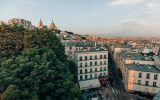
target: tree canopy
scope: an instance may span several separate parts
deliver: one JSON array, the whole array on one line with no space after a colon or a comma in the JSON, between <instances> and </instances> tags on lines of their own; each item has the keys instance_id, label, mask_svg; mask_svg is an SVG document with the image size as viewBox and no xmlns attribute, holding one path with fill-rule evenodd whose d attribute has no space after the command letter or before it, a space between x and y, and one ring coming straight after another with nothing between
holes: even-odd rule
<instances>
[{"instance_id":1,"label":"tree canopy","mask_svg":"<svg viewBox=\"0 0 160 100\"><path fill-rule=\"evenodd\" d=\"M5 100L41 100L79 100L79 97L80 91L78 87L74 82L73 73L71 66L75 65L73 64L72 64L66 60L66 56L64 51L64 47L62 45L60 41L56 36L54 32L48 30L44 30L38 31L40 30L36 29L32 31L28 31L24 29L20 26L11 27L7 26L0 26L0 82L0 99Z\"/></svg>"}]
</instances>

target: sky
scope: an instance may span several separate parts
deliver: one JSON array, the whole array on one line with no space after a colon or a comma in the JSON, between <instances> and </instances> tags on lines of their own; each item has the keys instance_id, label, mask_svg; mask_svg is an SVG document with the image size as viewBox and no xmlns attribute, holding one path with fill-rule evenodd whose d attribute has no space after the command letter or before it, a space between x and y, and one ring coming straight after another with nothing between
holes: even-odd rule
<instances>
[{"instance_id":1,"label":"sky","mask_svg":"<svg viewBox=\"0 0 160 100\"><path fill-rule=\"evenodd\" d=\"M71 31L77 33L85 34L108 35L113 35L146 36L160 36L160 0L1 0L0 5L1 9L0 10L0 20L5 21L12 18L22 18L31 21L33 25L37 26L40 18L41 18L44 24L47 25L53 20L58 28L59 29L66 31Z\"/></svg>"}]
</instances>

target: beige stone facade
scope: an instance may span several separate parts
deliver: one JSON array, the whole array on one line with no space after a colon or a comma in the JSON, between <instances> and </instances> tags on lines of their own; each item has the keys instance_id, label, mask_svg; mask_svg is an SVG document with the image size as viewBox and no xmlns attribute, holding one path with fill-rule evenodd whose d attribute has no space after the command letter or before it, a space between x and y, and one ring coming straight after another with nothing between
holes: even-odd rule
<instances>
[{"instance_id":1,"label":"beige stone facade","mask_svg":"<svg viewBox=\"0 0 160 100\"><path fill-rule=\"evenodd\" d=\"M101 77L107 77L108 73L108 51L95 51L89 52L91 51L87 51L83 52L76 52L74 58L74 60L78 68L78 79L81 91L82 90L83 90L87 89L100 87L100 83L98 79Z\"/></svg>"}]
</instances>

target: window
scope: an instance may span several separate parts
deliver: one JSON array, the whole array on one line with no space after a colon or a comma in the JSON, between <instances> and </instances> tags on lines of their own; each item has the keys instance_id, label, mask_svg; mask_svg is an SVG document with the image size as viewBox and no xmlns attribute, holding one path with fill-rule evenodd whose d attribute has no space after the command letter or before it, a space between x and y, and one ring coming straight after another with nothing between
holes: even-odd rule
<instances>
[{"instance_id":1,"label":"window","mask_svg":"<svg viewBox=\"0 0 160 100\"><path fill-rule=\"evenodd\" d=\"M135 64L135 61L133 61L133 64Z\"/></svg>"},{"instance_id":2,"label":"window","mask_svg":"<svg viewBox=\"0 0 160 100\"><path fill-rule=\"evenodd\" d=\"M97 61L95 61L95 65L97 65Z\"/></svg>"},{"instance_id":3,"label":"window","mask_svg":"<svg viewBox=\"0 0 160 100\"><path fill-rule=\"evenodd\" d=\"M90 78L92 78L92 74L90 74Z\"/></svg>"},{"instance_id":4,"label":"window","mask_svg":"<svg viewBox=\"0 0 160 100\"><path fill-rule=\"evenodd\" d=\"M89 78L87 76L87 75L85 75L85 79Z\"/></svg>"},{"instance_id":5,"label":"window","mask_svg":"<svg viewBox=\"0 0 160 100\"><path fill-rule=\"evenodd\" d=\"M70 46L70 50L72 50L72 46Z\"/></svg>"},{"instance_id":6,"label":"window","mask_svg":"<svg viewBox=\"0 0 160 100\"><path fill-rule=\"evenodd\" d=\"M90 68L90 72L92 72L92 68Z\"/></svg>"},{"instance_id":7,"label":"window","mask_svg":"<svg viewBox=\"0 0 160 100\"><path fill-rule=\"evenodd\" d=\"M92 62L90 62L90 66L92 66Z\"/></svg>"},{"instance_id":8,"label":"window","mask_svg":"<svg viewBox=\"0 0 160 100\"><path fill-rule=\"evenodd\" d=\"M95 78L97 78L97 72L95 75Z\"/></svg>"},{"instance_id":9,"label":"window","mask_svg":"<svg viewBox=\"0 0 160 100\"><path fill-rule=\"evenodd\" d=\"M104 65L106 65L106 61L104 61Z\"/></svg>"},{"instance_id":10,"label":"window","mask_svg":"<svg viewBox=\"0 0 160 100\"><path fill-rule=\"evenodd\" d=\"M149 82L150 81L146 81L145 84L145 86L148 86Z\"/></svg>"},{"instance_id":11,"label":"window","mask_svg":"<svg viewBox=\"0 0 160 100\"><path fill-rule=\"evenodd\" d=\"M142 78L142 73L139 73L139 76L137 77Z\"/></svg>"},{"instance_id":12,"label":"window","mask_svg":"<svg viewBox=\"0 0 160 100\"><path fill-rule=\"evenodd\" d=\"M82 67L82 63L80 63L80 67Z\"/></svg>"},{"instance_id":13,"label":"window","mask_svg":"<svg viewBox=\"0 0 160 100\"><path fill-rule=\"evenodd\" d=\"M102 65L102 61L100 61L100 65Z\"/></svg>"},{"instance_id":14,"label":"window","mask_svg":"<svg viewBox=\"0 0 160 100\"><path fill-rule=\"evenodd\" d=\"M87 73L87 69L85 69L85 73Z\"/></svg>"},{"instance_id":15,"label":"window","mask_svg":"<svg viewBox=\"0 0 160 100\"><path fill-rule=\"evenodd\" d=\"M103 73L103 76L106 76L106 73Z\"/></svg>"},{"instance_id":16,"label":"window","mask_svg":"<svg viewBox=\"0 0 160 100\"><path fill-rule=\"evenodd\" d=\"M76 48L76 51L78 51L78 48Z\"/></svg>"},{"instance_id":17,"label":"window","mask_svg":"<svg viewBox=\"0 0 160 100\"><path fill-rule=\"evenodd\" d=\"M102 55L100 55L100 59L102 59Z\"/></svg>"},{"instance_id":18,"label":"window","mask_svg":"<svg viewBox=\"0 0 160 100\"><path fill-rule=\"evenodd\" d=\"M104 59L106 59L106 55L104 55Z\"/></svg>"},{"instance_id":19,"label":"window","mask_svg":"<svg viewBox=\"0 0 160 100\"><path fill-rule=\"evenodd\" d=\"M102 75L102 73L100 73L99 76L100 78Z\"/></svg>"},{"instance_id":20,"label":"window","mask_svg":"<svg viewBox=\"0 0 160 100\"><path fill-rule=\"evenodd\" d=\"M156 74L154 74L154 79L157 80L158 79L158 75Z\"/></svg>"},{"instance_id":21,"label":"window","mask_svg":"<svg viewBox=\"0 0 160 100\"><path fill-rule=\"evenodd\" d=\"M80 80L83 80L83 78L81 74L80 76Z\"/></svg>"},{"instance_id":22,"label":"window","mask_svg":"<svg viewBox=\"0 0 160 100\"><path fill-rule=\"evenodd\" d=\"M85 62L85 67L87 67L87 62Z\"/></svg>"},{"instance_id":23,"label":"window","mask_svg":"<svg viewBox=\"0 0 160 100\"><path fill-rule=\"evenodd\" d=\"M95 59L97 59L97 55L95 55Z\"/></svg>"},{"instance_id":24,"label":"window","mask_svg":"<svg viewBox=\"0 0 160 100\"><path fill-rule=\"evenodd\" d=\"M141 85L141 80L138 80L138 85Z\"/></svg>"},{"instance_id":25,"label":"window","mask_svg":"<svg viewBox=\"0 0 160 100\"><path fill-rule=\"evenodd\" d=\"M102 71L102 67L100 67L100 71Z\"/></svg>"},{"instance_id":26,"label":"window","mask_svg":"<svg viewBox=\"0 0 160 100\"><path fill-rule=\"evenodd\" d=\"M85 56L85 60L87 60L87 56Z\"/></svg>"},{"instance_id":27,"label":"window","mask_svg":"<svg viewBox=\"0 0 160 100\"><path fill-rule=\"evenodd\" d=\"M146 79L149 79L150 78L150 74L147 73L146 75Z\"/></svg>"},{"instance_id":28,"label":"window","mask_svg":"<svg viewBox=\"0 0 160 100\"><path fill-rule=\"evenodd\" d=\"M104 67L104 71L106 71L106 67Z\"/></svg>"},{"instance_id":29,"label":"window","mask_svg":"<svg viewBox=\"0 0 160 100\"><path fill-rule=\"evenodd\" d=\"M81 57L80 55L79 60L82 61L82 56Z\"/></svg>"},{"instance_id":30,"label":"window","mask_svg":"<svg viewBox=\"0 0 160 100\"><path fill-rule=\"evenodd\" d=\"M153 82L153 87L156 87L157 83L158 82Z\"/></svg>"},{"instance_id":31,"label":"window","mask_svg":"<svg viewBox=\"0 0 160 100\"><path fill-rule=\"evenodd\" d=\"M82 69L80 69L80 74L82 74Z\"/></svg>"},{"instance_id":32,"label":"window","mask_svg":"<svg viewBox=\"0 0 160 100\"><path fill-rule=\"evenodd\" d=\"M90 60L92 60L92 56L90 56Z\"/></svg>"},{"instance_id":33,"label":"window","mask_svg":"<svg viewBox=\"0 0 160 100\"><path fill-rule=\"evenodd\" d=\"M97 72L97 68L95 68L95 72Z\"/></svg>"}]
</instances>

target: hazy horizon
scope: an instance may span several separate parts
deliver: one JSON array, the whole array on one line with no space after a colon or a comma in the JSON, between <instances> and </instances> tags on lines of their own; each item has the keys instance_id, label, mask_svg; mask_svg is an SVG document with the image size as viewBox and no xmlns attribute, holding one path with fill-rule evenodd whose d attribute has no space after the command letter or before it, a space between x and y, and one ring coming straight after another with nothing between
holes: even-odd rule
<instances>
[{"instance_id":1,"label":"hazy horizon","mask_svg":"<svg viewBox=\"0 0 160 100\"><path fill-rule=\"evenodd\" d=\"M135 36L160 36L160 1L158 0L150 1L152 0L96 0L91 0L93 1L87 0L52 0L13 0L15 1L7 0L1 0L0 7L1 5L0 14L0 20L5 21L12 18L23 18L32 22L33 25L37 26L38 23L40 18L41 18L44 24L47 25L51 22L52 18L53 19L58 28L65 31L65 30L70 31L77 33L89 34L90 33L98 35L99 34L109 34L114 35L119 34Z\"/></svg>"}]
</instances>

